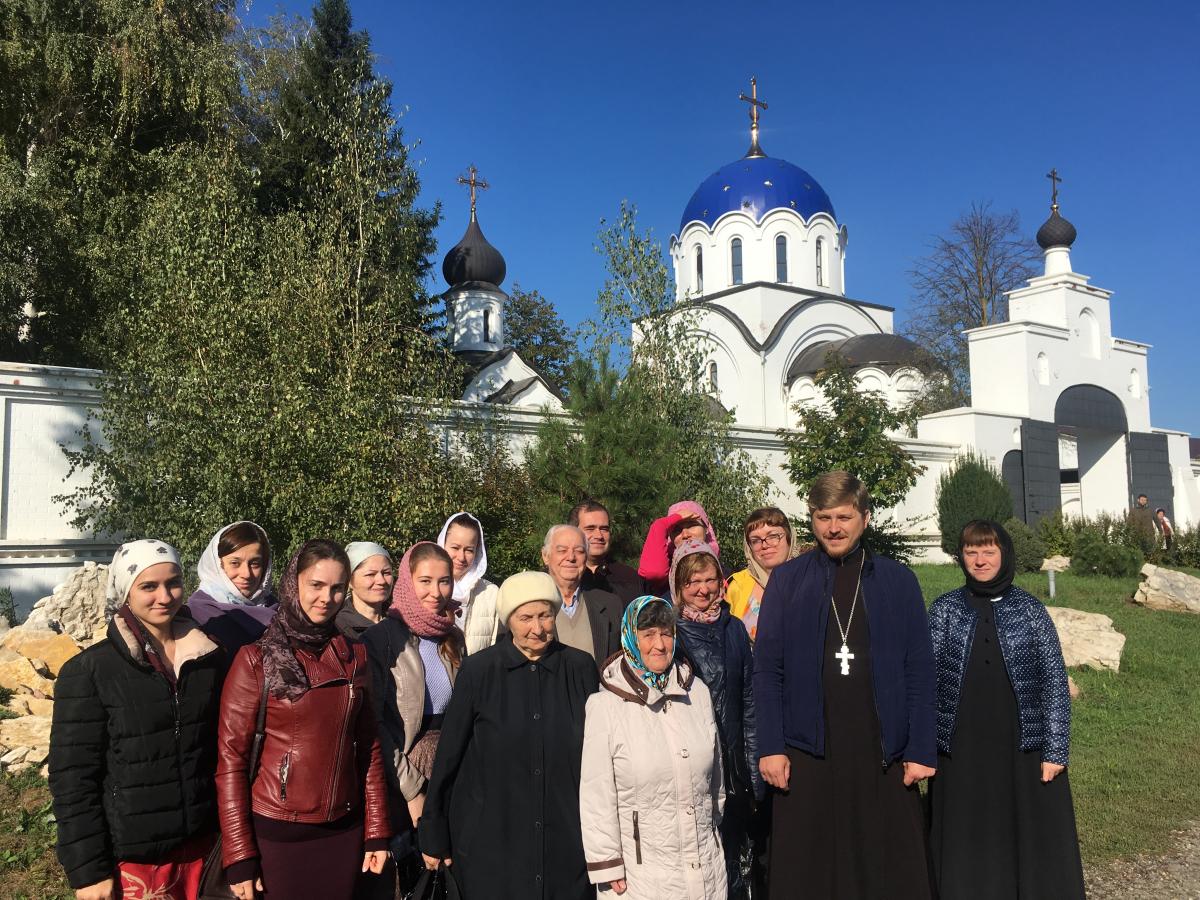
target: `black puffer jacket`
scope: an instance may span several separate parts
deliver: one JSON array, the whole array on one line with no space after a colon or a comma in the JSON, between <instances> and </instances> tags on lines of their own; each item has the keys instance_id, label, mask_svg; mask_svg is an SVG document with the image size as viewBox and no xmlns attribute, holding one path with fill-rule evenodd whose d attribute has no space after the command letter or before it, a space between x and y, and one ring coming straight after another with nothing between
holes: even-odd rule
<instances>
[{"instance_id":1,"label":"black puffer jacket","mask_svg":"<svg viewBox=\"0 0 1200 900\"><path fill-rule=\"evenodd\" d=\"M192 836L216 831L215 786L217 719L225 661L223 651L183 614L175 619L175 690L165 676L154 671L127 625L117 617L109 624L107 638L74 657L63 668L56 683L49 762L49 779L58 831L57 855L74 889L112 877L117 859L148 862L158 860Z\"/></svg>"},{"instance_id":2,"label":"black puffer jacket","mask_svg":"<svg viewBox=\"0 0 1200 900\"><path fill-rule=\"evenodd\" d=\"M711 693L724 757L728 786L743 791L752 790L757 798L764 792L758 768L753 686L754 664L750 640L744 624L730 614L728 604L722 602L720 616L715 623L702 623L680 618L677 625L677 639L681 650Z\"/></svg>"}]
</instances>

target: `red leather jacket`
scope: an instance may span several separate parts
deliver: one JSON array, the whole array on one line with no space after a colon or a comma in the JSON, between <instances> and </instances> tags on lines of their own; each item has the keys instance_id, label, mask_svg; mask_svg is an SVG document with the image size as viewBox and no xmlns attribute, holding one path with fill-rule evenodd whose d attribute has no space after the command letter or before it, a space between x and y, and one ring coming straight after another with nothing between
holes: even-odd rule
<instances>
[{"instance_id":1,"label":"red leather jacket","mask_svg":"<svg viewBox=\"0 0 1200 900\"><path fill-rule=\"evenodd\" d=\"M241 647L225 680L221 701L216 782L224 867L259 856L251 819L251 813L286 822L323 823L334 821L358 809L364 809L364 841L390 838L386 780L373 711L366 693L372 688L365 646L338 636L331 640L319 657L302 649L296 652L312 687L295 703L268 695L265 736L257 777L249 787L247 770L264 676L260 646L253 644Z\"/></svg>"}]
</instances>

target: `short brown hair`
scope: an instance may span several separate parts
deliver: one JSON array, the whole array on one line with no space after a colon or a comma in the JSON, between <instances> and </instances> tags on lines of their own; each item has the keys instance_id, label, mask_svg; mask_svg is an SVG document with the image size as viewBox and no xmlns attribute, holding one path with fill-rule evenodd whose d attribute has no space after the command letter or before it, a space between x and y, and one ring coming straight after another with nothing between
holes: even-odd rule
<instances>
[{"instance_id":1,"label":"short brown hair","mask_svg":"<svg viewBox=\"0 0 1200 900\"><path fill-rule=\"evenodd\" d=\"M611 523L611 515L609 511L603 504L596 500L589 498L575 505L570 511L566 522L577 527L579 526L581 516L586 513L598 512L602 512L609 516Z\"/></svg>"},{"instance_id":2,"label":"short brown hair","mask_svg":"<svg viewBox=\"0 0 1200 900\"><path fill-rule=\"evenodd\" d=\"M722 573L717 558L706 552L695 552L687 555L681 560L675 573L675 587L678 592L695 575L710 566L715 569L719 581Z\"/></svg>"},{"instance_id":3,"label":"short brown hair","mask_svg":"<svg viewBox=\"0 0 1200 900\"><path fill-rule=\"evenodd\" d=\"M762 507L752 512L747 519L744 528L744 535L747 541L752 531L764 525L783 528L786 532L790 542L792 535L792 526L786 514L777 507Z\"/></svg>"},{"instance_id":4,"label":"short brown hair","mask_svg":"<svg viewBox=\"0 0 1200 900\"><path fill-rule=\"evenodd\" d=\"M263 530L253 522L247 521L241 521L225 530L218 542L217 553L219 558L225 557L246 546L253 544L259 544L265 561L269 562L271 555L271 550L267 536Z\"/></svg>"},{"instance_id":5,"label":"short brown hair","mask_svg":"<svg viewBox=\"0 0 1200 900\"><path fill-rule=\"evenodd\" d=\"M960 535L959 545L961 548L991 545L1001 546L1001 542L995 526L990 522L979 520L974 520L965 525Z\"/></svg>"},{"instance_id":6,"label":"short brown hair","mask_svg":"<svg viewBox=\"0 0 1200 900\"><path fill-rule=\"evenodd\" d=\"M810 512L822 509L828 509L848 504L852 505L861 513L865 514L871 511L870 496L865 484L855 476L844 470L836 470L823 474L815 479L811 485L807 498L808 505Z\"/></svg>"}]
</instances>

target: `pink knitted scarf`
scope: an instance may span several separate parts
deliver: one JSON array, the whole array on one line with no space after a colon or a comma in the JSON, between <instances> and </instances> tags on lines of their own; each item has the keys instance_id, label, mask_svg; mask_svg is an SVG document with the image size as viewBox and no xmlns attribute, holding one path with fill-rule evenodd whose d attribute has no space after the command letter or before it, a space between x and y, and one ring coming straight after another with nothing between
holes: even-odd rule
<instances>
[{"instance_id":1,"label":"pink knitted scarf","mask_svg":"<svg viewBox=\"0 0 1200 900\"><path fill-rule=\"evenodd\" d=\"M412 576L410 559L414 550L424 544L434 545L426 540L413 545L404 555L398 567L392 598L392 603L387 615L401 619L417 637L435 640L446 637L455 627L455 614L460 605L457 601L451 600L437 613L431 611L417 599Z\"/></svg>"}]
</instances>

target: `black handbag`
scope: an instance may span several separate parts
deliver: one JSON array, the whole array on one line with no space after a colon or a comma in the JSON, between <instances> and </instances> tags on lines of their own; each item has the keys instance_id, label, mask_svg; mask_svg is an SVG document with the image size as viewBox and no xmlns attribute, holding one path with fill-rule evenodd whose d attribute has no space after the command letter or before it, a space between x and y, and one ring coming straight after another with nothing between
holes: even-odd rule
<instances>
[{"instance_id":1,"label":"black handbag","mask_svg":"<svg viewBox=\"0 0 1200 900\"><path fill-rule=\"evenodd\" d=\"M199 887L198 900L237 900L225 877L222 862L222 840L219 835L203 866ZM255 731L250 751L248 773L250 786L254 782L259 766L265 734L266 711L268 698L268 686L264 672L263 686L256 718Z\"/></svg>"},{"instance_id":2,"label":"black handbag","mask_svg":"<svg viewBox=\"0 0 1200 900\"><path fill-rule=\"evenodd\" d=\"M452 869L440 863L438 869L434 870L426 869L422 874L411 892L405 896L403 900L465 900Z\"/></svg>"}]
</instances>

